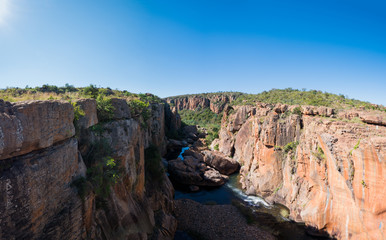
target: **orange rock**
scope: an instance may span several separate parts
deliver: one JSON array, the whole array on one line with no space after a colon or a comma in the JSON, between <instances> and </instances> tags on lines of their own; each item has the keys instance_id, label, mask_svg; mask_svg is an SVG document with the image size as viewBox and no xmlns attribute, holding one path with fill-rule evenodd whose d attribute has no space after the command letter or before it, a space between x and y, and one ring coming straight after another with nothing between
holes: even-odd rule
<instances>
[{"instance_id":1,"label":"orange rock","mask_svg":"<svg viewBox=\"0 0 386 240\"><path fill-rule=\"evenodd\" d=\"M223 122L221 131L228 134L220 134L220 146L230 146L234 149L234 157L242 166L240 171L242 187L249 193L265 196L270 201L275 201L284 204L291 210L290 217L297 221L303 221L307 224L325 230L339 239L380 239L384 238L386 218L386 164L385 160L386 134L386 127L380 125L383 114L379 115L375 112L344 113L340 115L351 119L360 115L362 119L371 119L374 124L366 125L353 121L341 121L334 119L322 118L318 115L328 116L334 113L332 109L308 106L303 107L303 116L291 115L284 115L277 105L263 120L258 113L244 121L237 132L226 130L236 116L226 116L227 122ZM295 149L284 148L285 144L296 141L300 143ZM228 153L220 147L220 151Z\"/></svg>"}]
</instances>

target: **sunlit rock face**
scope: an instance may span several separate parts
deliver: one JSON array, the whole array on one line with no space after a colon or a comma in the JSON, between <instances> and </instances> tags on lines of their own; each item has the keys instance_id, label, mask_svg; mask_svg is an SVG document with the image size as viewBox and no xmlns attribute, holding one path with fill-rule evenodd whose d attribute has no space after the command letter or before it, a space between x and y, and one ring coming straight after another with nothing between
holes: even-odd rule
<instances>
[{"instance_id":1,"label":"sunlit rock face","mask_svg":"<svg viewBox=\"0 0 386 240\"><path fill-rule=\"evenodd\" d=\"M255 107L245 106L236 107L231 111L225 111L220 132L219 147L220 151L236 160L240 163L241 182L243 187L248 193L261 195L271 202L280 202L291 209L291 218L297 221L303 221L307 224L327 231L332 235L340 239L384 239L386 216L386 193L385 189L386 179L386 163L385 159L386 135L386 128L383 123L385 113L374 111L357 111L354 115L348 112L340 112L338 118L334 117L334 109L308 106L301 108L303 114L299 115L291 113L295 106L291 106L259 104Z\"/></svg>"},{"instance_id":2,"label":"sunlit rock face","mask_svg":"<svg viewBox=\"0 0 386 240\"><path fill-rule=\"evenodd\" d=\"M177 97L167 98L166 101L173 106L178 110L194 110L208 108L213 112L217 114L221 113L224 110L225 106L237 98L233 95L228 96L226 95L218 95L206 96L206 97L196 95L198 96Z\"/></svg>"}]
</instances>

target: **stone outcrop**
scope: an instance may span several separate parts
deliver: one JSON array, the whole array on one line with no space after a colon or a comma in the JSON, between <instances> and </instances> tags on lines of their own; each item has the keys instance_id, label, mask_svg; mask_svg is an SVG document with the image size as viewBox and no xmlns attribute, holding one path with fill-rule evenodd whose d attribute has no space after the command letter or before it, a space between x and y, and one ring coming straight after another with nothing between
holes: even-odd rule
<instances>
[{"instance_id":1,"label":"stone outcrop","mask_svg":"<svg viewBox=\"0 0 386 240\"><path fill-rule=\"evenodd\" d=\"M112 97L111 102L112 106L114 110L113 113L113 119L117 120L131 118L131 114L130 109L125 99L113 98Z\"/></svg>"},{"instance_id":2,"label":"stone outcrop","mask_svg":"<svg viewBox=\"0 0 386 240\"><path fill-rule=\"evenodd\" d=\"M74 114L71 104L60 101L31 101L11 103L0 100L0 160L28 153L32 151L42 149L51 146L55 143L66 139L75 135L75 130L73 123Z\"/></svg>"},{"instance_id":3,"label":"stone outcrop","mask_svg":"<svg viewBox=\"0 0 386 240\"><path fill-rule=\"evenodd\" d=\"M4 194L0 194L0 239L172 239L177 226L176 221L172 214L174 208L173 201L174 190L166 174L162 175L162 181L153 182L152 178L146 177L144 149L153 144L162 155L166 152L165 131L171 126L165 123L165 104L150 104L151 116L145 122L139 118L132 118L126 102L119 100L113 100L114 116L111 121L99 123L97 127L93 127L98 123L96 104L95 100L83 99L76 102L84 112L77 124L80 130L75 139L75 129L73 124L74 114L73 106L69 102L53 101L32 101L16 103L0 102L0 191ZM87 170L95 167L92 152L110 145L109 155L119 167L120 179L111 186L109 194L102 199L99 190L92 189ZM77 185L76 181L83 178L87 179L86 185ZM88 190L80 197L81 186ZM99 142L104 144L95 145Z\"/></svg>"},{"instance_id":4,"label":"stone outcrop","mask_svg":"<svg viewBox=\"0 0 386 240\"><path fill-rule=\"evenodd\" d=\"M51 146L42 151L36 151L11 159L2 161L2 167L4 163L6 168L1 170L0 185L1 196L0 197L0 239L81 239L86 227L81 223L82 217L82 201L74 190L70 185L72 179L85 174L86 169L81 166L77 151L77 143L76 139L69 139L58 145Z\"/></svg>"},{"instance_id":5,"label":"stone outcrop","mask_svg":"<svg viewBox=\"0 0 386 240\"><path fill-rule=\"evenodd\" d=\"M168 161L168 171L171 178L175 181L180 184L188 185L207 186L220 186L224 184L228 180L227 176L223 175L215 169L208 166L203 162L191 156L186 156L183 160L179 159Z\"/></svg>"},{"instance_id":6,"label":"stone outcrop","mask_svg":"<svg viewBox=\"0 0 386 240\"><path fill-rule=\"evenodd\" d=\"M76 105L80 106L80 109L83 111L84 115L79 117L80 118L77 123L79 128L84 129L86 129L98 123L97 113L96 102L94 99L81 99L76 101Z\"/></svg>"},{"instance_id":7,"label":"stone outcrop","mask_svg":"<svg viewBox=\"0 0 386 240\"><path fill-rule=\"evenodd\" d=\"M211 166L217 170L222 174L229 175L235 172L239 169L239 163L235 160L226 156L220 152L214 151L203 151L204 157L204 162Z\"/></svg>"},{"instance_id":8,"label":"stone outcrop","mask_svg":"<svg viewBox=\"0 0 386 240\"><path fill-rule=\"evenodd\" d=\"M326 231L339 239L385 239L386 203L386 193L384 189L386 182L386 164L385 159L386 129L383 125L384 113L373 111L339 112L337 116L335 110L327 108L315 107L301 107L302 115L293 114L293 110L298 106L286 106L278 105L274 107L267 105L259 104L255 107L242 106L234 108L233 113L227 110L224 115L220 132L219 147L220 151L236 160L240 163L241 184L247 193L261 195L271 202L277 202L285 205L291 210L290 217L297 221L302 221L309 225Z\"/></svg>"},{"instance_id":9,"label":"stone outcrop","mask_svg":"<svg viewBox=\"0 0 386 240\"><path fill-rule=\"evenodd\" d=\"M236 95L214 94L216 95L207 96L193 95L181 97L170 97L166 99L167 102L178 110L194 110L208 108L213 112L217 114L222 112L226 105L230 103L236 99Z\"/></svg>"}]
</instances>

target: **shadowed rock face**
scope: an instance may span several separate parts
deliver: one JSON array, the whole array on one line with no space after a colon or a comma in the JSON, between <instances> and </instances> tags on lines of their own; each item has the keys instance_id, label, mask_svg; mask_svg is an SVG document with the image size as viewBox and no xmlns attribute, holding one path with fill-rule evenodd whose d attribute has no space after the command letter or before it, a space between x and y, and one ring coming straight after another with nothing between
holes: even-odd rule
<instances>
[{"instance_id":1,"label":"shadowed rock face","mask_svg":"<svg viewBox=\"0 0 386 240\"><path fill-rule=\"evenodd\" d=\"M359 111L355 114L344 112L339 113L340 119L324 117L332 114L335 110L310 107L303 108L303 115L299 116L285 111L294 107L270 107L266 105L254 107L236 107L234 113L230 115L224 114L222 125L220 132L219 149L225 154L230 155L241 164L241 183L246 191L264 196L268 201L282 203L291 209L291 218L326 231L340 239L380 239L385 238L386 206L386 194L385 190L386 180L386 151L386 129L383 125L384 113ZM355 117L366 123L349 120Z\"/></svg>"},{"instance_id":2,"label":"shadowed rock face","mask_svg":"<svg viewBox=\"0 0 386 240\"><path fill-rule=\"evenodd\" d=\"M80 167L77 151L77 143L76 139L69 139L60 144L47 148L43 151L35 151L25 155L8 160L9 168L2 171L0 179L0 189L1 193L0 202L0 214L1 218L0 227L0 239L6 239L80 239L86 228L77 220L81 220L82 212L82 202L75 190L68 185L73 178L85 174L85 168Z\"/></svg>"},{"instance_id":3,"label":"shadowed rock face","mask_svg":"<svg viewBox=\"0 0 386 240\"><path fill-rule=\"evenodd\" d=\"M16 103L0 102L0 193L0 239L148 239L171 239L176 229L176 220L172 215L174 190L167 176L163 174L163 181L157 182L146 181L145 168L144 149L152 144L162 153L166 152L165 129L165 109L163 104L150 105L152 116L145 122L141 124L139 120L130 117L126 103L115 99L113 105L120 107L115 111L113 121L98 124L101 131L94 132L89 128L98 122L95 100L78 100L77 102L86 114L78 122L81 130L78 141L74 136L73 120L74 116L72 105L66 102L56 101L33 101ZM96 195L91 191L82 199L78 196L77 189L71 185L75 179L86 176L86 166L81 155L85 158L92 147L92 143L104 139L112 148L111 155L120 165L121 177L113 187L103 208L96 206Z\"/></svg>"}]
</instances>

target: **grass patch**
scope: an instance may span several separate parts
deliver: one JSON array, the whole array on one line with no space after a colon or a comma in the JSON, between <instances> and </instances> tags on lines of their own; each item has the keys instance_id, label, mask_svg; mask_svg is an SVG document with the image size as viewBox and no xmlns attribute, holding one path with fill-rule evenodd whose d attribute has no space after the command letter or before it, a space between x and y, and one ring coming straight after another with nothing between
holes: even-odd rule
<instances>
[{"instance_id":1,"label":"grass patch","mask_svg":"<svg viewBox=\"0 0 386 240\"><path fill-rule=\"evenodd\" d=\"M323 160L325 160L326 157L325 156L324 152L322 148L318 146L317 151L312 153L319 161L319 162Z\"/></svg>"}]
</instances>

